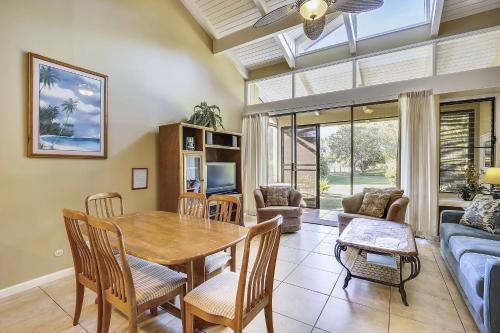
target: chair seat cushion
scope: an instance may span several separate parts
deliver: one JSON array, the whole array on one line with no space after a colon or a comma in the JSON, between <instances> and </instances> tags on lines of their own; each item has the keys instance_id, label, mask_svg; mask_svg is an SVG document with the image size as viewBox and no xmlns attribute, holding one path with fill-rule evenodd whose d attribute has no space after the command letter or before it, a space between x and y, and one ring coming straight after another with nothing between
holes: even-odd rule
<instances>
[{"instance_id":1,"label":"chair seat cushion","mask_svg":"<svg viewBox=\"0 0 500 333\"><path fill-rule=\"evenodd\" d=\"M484 286L485 270L486 262L490 259L499 259L499 257L493 256L477 253L466 253L461 256L460 263L460 267L461 271L465 273L464 275L466 280L468 283L470 288L476 292L478 296L482 298L484 295Z\"/></svg>"},{"instance_id":2,"label":"chair seat cushion","mask_svg":"<svg viewBox=\"0 0 500 333\"><path fill-rule=\"evenodd\" d=\"M466 253L477 253L500 257L500 241L462 236L452 236L449 241L449 248L454 258L459 262L460 262L462 256Z\"/></svg>"},{"instance_id":3,"label":"chair seat cushion","mask_svg":"<svg viewBox=\"0 0 500 333\"><path fill-rule=\"evenodd\" d=\"M234 319L235 315L235 304L239 278L239 274L232 272L222 272L222 273L210 279L194 289L184 297L184 301L196 307L209 314Z\"/></svg>"},{"instance_id":4,"label":"chair seat cushion","mask_svg":"<svg viewBox=\"0 0 500 333\"><path fill-rule=\"evenodd\" d=\"M172 270L164 266L149 262L133 256L128 256L128 260L136 292L136 300L138 305L143 304L155 299L165 296L186 283L186 275Z\"/></svg>"},{"instance_id":5,"label":"chair seat cushion","mask_svg":"<svg viewBox=\"0 0 500 333\"><path fill-rule=\"evenodd\" d=\"M478 229L473 228L463 225L455 223L440 223L440 232L441 238L447 245L452 236L466 236L485 239L500 240L500 236L492 234L488 232Z\"/></svg>"},{"instance_id":6,"label":"chair seat cushion","mask_svg":"<svg viewBox=\"0 0 500 333\"><path fill-rule=\"evenodd\" d=\"M210 255L205 258L205 269L206 273L211 273L221 268L225 267L225 266L231 259L231 255L225 252L226 251L221 251L214 254Z\"/></svg>"},{"instance_id":7,"label":"chair seat cushion","mask_svg":"<svg viewBox=\"0 0 500 333\"><path fill-rule=\"evenodd\" d=\"M302 208L300 207L288 206L273 206L271 207L267 207L258 209L258 216L262 218L262 217L270 219L273 218L278 215L282 215L284 218L291 217L300 217L302 214Z\"/></svg>"}]
</instances>

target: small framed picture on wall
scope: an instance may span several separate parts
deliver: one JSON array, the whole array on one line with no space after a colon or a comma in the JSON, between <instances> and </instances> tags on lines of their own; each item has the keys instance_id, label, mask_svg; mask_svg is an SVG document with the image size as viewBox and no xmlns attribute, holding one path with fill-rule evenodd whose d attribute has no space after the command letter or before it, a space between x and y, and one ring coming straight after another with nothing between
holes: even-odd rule
<instances>
[{"instance_id":1,"label":"small framed picture on wall","mask_svg":"<svg viewBox=\"0 0 500 333\"><path fill-rule=\"evenodd\" d=\"M132 190L148 189L148 168L132 168Z\"/></svg>"}]
</instances>

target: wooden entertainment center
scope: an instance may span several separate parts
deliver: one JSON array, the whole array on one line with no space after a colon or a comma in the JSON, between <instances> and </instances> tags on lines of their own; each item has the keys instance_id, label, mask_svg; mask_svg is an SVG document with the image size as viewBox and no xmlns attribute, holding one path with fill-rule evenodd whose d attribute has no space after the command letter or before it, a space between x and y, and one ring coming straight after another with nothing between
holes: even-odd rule
<instances>
[{"instance_id":1,"label":"wooden entertainment center","mask_svg":"<svg viewBox=\"0 0 500 333\"><path fill-rule=\"evenodd\" d=\"M160 126L159 131L159 161L160 209L164 211L177 212L177 200L180 193L185 192L200 192L206 194L207 186L207 163L216 162L235 164L236 174L236 188L228 194L239 197L243 208L241 157L242 134L233 132L216 130L210 128L183 123L176 123ZM243 224L243 209L241 209L240 223ZM189 145L194 139L194 144Z\"/></svg>"}]
</instances>

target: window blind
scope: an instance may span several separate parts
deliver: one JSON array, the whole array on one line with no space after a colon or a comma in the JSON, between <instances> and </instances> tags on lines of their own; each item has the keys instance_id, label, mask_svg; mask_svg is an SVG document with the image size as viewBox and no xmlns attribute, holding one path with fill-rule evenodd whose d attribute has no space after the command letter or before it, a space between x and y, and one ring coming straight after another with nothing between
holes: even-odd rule
<instances>
[{"instance_id":1,"label":"window blind","mask_svg":"<svg viewBox=\"0 0 500 333\"><path fill-rule=\"evenodd\" d=\"M455 192L457 187L465 183L465 171L468 165L474 162L475 116L474 110L467 110L463 111L440 112L440 192Z\"/></svg>"}]
</instances>

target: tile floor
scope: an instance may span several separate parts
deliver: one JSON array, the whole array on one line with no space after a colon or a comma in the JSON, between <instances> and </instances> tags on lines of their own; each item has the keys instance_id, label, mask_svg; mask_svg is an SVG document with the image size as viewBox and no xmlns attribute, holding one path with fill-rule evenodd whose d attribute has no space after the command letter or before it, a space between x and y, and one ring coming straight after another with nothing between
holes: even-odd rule
<instances>
[{"instance_id":1,"label":"tile floor","mask_svg":"<svg viewBox=\"0 0 500 333\"><path fill-rule=\"evenodd\" d=\"M276 333L292 333L395 332L411 333L416 332L477 332L475 325L439 254L438 245L424 240L417 240L422 262L422 271L419 277L407 284L409 308L402 304L398 291L389 287L353 279L346 290L341 289L344 272L331 254L339 229L320 225L304 224L302 230L295 234L283 235L278 257L273 305L274 309L274 327ZM74 307L74 281L71 276L4 299L0 299L0 324L4 333L23 332L80 333L96 331L96 320L97 310L94 302L95 296L87 291L80 322L76 327L71 326ZM140 332L171 333L182 332L180 320L161 310L156 318L147 313L140 318ZM116 311L112 316L111 332L127 332L127 320ZM266 332L264 317L262 312L243 332L248 333ZM208 333L232 332L226 328L214 327L204 331ZM238 257L241 261L241 250Z\"/></svg>"}]
</instances>

